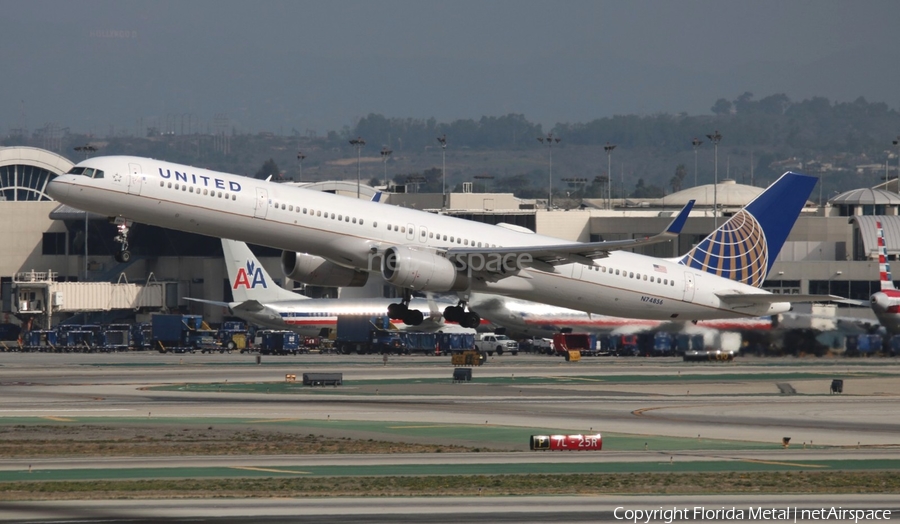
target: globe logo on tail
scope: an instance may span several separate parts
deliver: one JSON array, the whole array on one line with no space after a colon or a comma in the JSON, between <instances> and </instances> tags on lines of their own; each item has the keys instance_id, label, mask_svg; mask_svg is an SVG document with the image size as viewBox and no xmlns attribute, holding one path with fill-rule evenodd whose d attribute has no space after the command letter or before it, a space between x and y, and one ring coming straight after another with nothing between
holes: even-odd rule
<instances>
[{"instance_id":1,"label":"globe logo on tail","mask_svg":"<svg viewBox=\"0 0 900 524\"><path fill-rule=\"evenodd\" d=\"M741 210L683 257L680 263L699 270L760 288L768 271L768 250L764 231L758 221L747 211Z\"/></svg>"}]
</instances>

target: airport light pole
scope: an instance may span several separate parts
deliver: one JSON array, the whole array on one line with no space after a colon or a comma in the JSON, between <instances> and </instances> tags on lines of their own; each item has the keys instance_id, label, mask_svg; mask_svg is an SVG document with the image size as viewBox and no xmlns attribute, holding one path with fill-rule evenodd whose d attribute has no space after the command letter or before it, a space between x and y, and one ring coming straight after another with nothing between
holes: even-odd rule
<instances>
[{"instance_id":1,"label":"airport light pole","mask_svg":"<svg viewBox=\"0 0 900 524\"><path fill-rule=\"evenodd\" d=\"M357 198L360 199L360 172L361 152L361 148L365 146L366 142L360 137L355 138L357 139L352 139L348 142L357 149L358 160L357 165Z\"/></svg>"},{"instance_id":2,"label":"airport light pole","mask_svg":"<svg viewBox=\"0 0 900 524\"><path fill-rule=\"evenodd\" d=\"M612 209L611 186L611 155L612 151L616 148L616 145L607 142L604 148L608 158L608 168L607 172L608 176L608 209Z\"/></svg>"},{"instance_id":3,"label":"airport light pole","mask_svg":"<svg viewBox=\"0 0 900 524\"><path fill-rule=\"evenodd\" d=\"M446 139L446 133L441 136L436 138L441 145L442 157L442 209L446 207L446 177L445 154L447 142Z\"/></svg>"},{"instance_id":4,"label":"airport light pole","mask_svg":"<svg viewBox=\"0 0 900 524\"><path fill-rule=\"evenodd\" d=\"M548 212L551 208L552 202L552 145L561 141L559 137L554 137L552 133L548 133L546 137L537 137L537 140L542 143L548 145L549 157L548 195L547 208Z\"/></svg>"},{"instance_id":5,"label":"airport light pole","mask_svg":"<svg viewBox=\"0 0 900 524\"><path fill-rule=\"evenodd\" d=\"M302 182L302 161L307 157L303 153L298 151L297 157L298 163L299 172L298 174L299 178L298 182Z\"/></svg>"},{"instance_id":6,"label":"airport light pole","mask_svg":"<svg viewBox=\"0 0 900 524\"><path fill-rule=\"evenodd\" d=\"M698 149L703 142L695 137L692 141L692 146L694 151L695 163L694 175L695 182L694 187L697 187L698 183L698 179L697 172L698 174L697 164L698 166L697 157Z\"/></svg>"},{"instance_id":7,"label":"airport light pole","mask_svg":"<svg viewBox=\"0 0 900 524\"><path fill-rule=\"evenodd\" d=\"M717 201L717 187L718 183L717 164L717 150L718 144L722 137L722 136L717 129L713 134L706 135L709 140L714 144L715 158L714 171L715 175L714 182L714 230L717 229L718 210Z\"/></svg>"},{"instance_id":8,"label":"airport light pole","mask_svg":"<svg viewBox=\"0 0 900 524\"><path fill-rule=\"evenodd\" d=\"M386 164L388 157L392 154L392 150L384 146L380 152L382 158L384 170L384 176L385 186L389 185L386 173Z\"/></svg>"},{"instance_id":9,"label":"airport light pole","mask_svg":"<svg viewBox=\"0 0 900 524\"><path fill-rule=\"evenodd\" d=\"M84 280L88 281L88 228L89 224L88 219L89 213L85 210L84 225ZM84 146L78 146L74 147L75 151L83 154L85 161L89 156L90 154L97 151L96 147L87 144Z\"/></svg>"}]
</instances>

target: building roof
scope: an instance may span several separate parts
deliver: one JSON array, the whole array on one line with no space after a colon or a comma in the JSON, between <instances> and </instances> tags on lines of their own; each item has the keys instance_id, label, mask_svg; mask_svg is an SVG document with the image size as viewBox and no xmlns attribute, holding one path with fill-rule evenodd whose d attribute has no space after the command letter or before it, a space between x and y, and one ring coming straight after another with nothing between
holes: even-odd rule
<instances>
[{"instance_id":1,"label":"building roof","mask_svg":"<svg viewBox=\"0 0 900 524\"><path fill-rule=\"evenodd\" d=\"M833 205L900 205L900 196L896 193L881 189L867 188L861 188L848 191L838 195L828 201Z\"/></svg>"},{"instance_id":2,"label":"building roof","mask_svg":"<svg viewBox=\"0 0 900 524\"><path fill-rule=\"evenodd\" d=\"M869 257L876 257L878 252L877 231L877 222L881 222L885 238L885 245L889 254L900 254L900 216L894 215L883 216L869 215L858 215L850 218L850 222L855 222L859 228L865 254Z\"/></svg>"},{"instance_id":3,"label":"building roof","mask_svg":"<svg viewBox=\"0 0 900 524\"><path fill-rule=\"evenodd\" d=\"M654 205L683 206L690 200L695 200L695 207L712 207L716 199L720 207L744 207L766 189L737 183L733 180L727 179L720 181L718 185L709 184L688 188L655 200Z\"/></svg>"}]
</instances>

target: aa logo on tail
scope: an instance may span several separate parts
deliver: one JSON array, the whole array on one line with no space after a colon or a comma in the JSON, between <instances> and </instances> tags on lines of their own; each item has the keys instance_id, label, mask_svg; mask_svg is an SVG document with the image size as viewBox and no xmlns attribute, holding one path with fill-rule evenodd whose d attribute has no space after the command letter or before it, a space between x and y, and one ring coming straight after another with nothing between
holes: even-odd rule
<instances>
[{"instance_id":1,"label":"aa logo on tail","mask_svg":"<svg viewBox=\"0 0 900 524\"><path fill-rule=\"evenodd\" d=\"M258 285L267 289L267 284L261 266L257 267L253 261L247 261L246 265L246 269L242 267L238 271L233 286L233 290L243 287L247 289L256 289Z\"/></svg>"}]
</instances>

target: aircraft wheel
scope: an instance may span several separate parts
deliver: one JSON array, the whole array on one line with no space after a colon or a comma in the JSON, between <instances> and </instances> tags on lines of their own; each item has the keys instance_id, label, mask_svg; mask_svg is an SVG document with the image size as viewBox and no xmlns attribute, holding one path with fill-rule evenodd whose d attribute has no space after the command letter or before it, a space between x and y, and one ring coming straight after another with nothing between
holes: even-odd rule
<instances>
[{"instance_id":1,"label":"aircraft wheel","mask_svg":"<svg viewBox=\"0 0 900 524\"><path fill-rule=\"evenodd\" d=\"M408 308L405 304L401 303L393 303L388 306L388 315L390 319L395 320L399 319L403 319L407 312Z\"/></svg>"},{"instance_id":2,"label":"aircraft wheel","mask_svg":"<svg viewBox=\"0 0 900 524\"><path fill-rule=\"evenodd\" d=\"M422 312L418 310L408 310L403 317L404 323L408 325L417 326L421 324L424 320L424 316Z\"/></svg>"},{"instance_id":3,"label":"aircraft wheel","mask_svg":"<svg viewBox=\"0 0 900 524\"><path fill-rule=\"evenodd\" d=\"M443 313L444 319L450 322L461 322L464 317L464 313L462 308L458 306L449 306L445 308Z\"/></svg>"},{"instance_id":4,"label":"aircraft wheel","mask_svg":"<svg viewBox=\"0 0 900 524\"><path fill-rule=\"evenodd\" d=\"M473 312L467 312L459 322L462 327L476 329L474 328L478 328L481 322L481 318L477 314Z\"/></svg>"}]
</instances>

